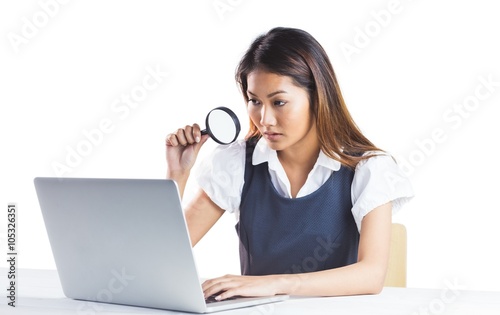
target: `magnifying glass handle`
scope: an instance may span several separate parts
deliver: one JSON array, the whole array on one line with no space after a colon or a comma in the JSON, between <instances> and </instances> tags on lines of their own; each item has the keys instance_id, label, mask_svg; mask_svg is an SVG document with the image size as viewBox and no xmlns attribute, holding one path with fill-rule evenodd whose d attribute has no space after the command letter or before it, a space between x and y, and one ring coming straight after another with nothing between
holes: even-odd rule
<instances>
[{"instance_id":1,"label":"magnifying glass handle","mask_svg":"<svg viewBox=\"0 0 500 315\"><path fill-rule=\"evenodd\" d=\"M203 129L202 131L201 129L201 135L205 135L209 133L208 132L207 129Z\"/></svg>"}]
</instances>

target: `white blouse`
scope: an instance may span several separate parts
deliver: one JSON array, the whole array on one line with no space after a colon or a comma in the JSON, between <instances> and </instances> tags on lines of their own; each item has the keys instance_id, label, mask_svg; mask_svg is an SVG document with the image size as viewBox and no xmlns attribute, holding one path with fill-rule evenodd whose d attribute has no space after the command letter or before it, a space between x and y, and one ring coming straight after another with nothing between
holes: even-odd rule
<instances>
[{"instance_id":1,"label":"white blouse","mask_svg":"<svg viewBox=\"0 0 500 315\"><path fill-rule=\"evenodd\" d=\"M359 231L361 230L361 223L364 216L377 207L392 201L392 210L394 215L414 195L411 183L390 155L380 152L375 156L360 162L356 167L351 189L351 197L353 205L351 210ZM244 140L240 140L229 145L220 145L208 156L203 160L198 168L196 176L199 185L216 204L223 209L238 216L242 190L244 185L245 155L246 144ZM268 162L269 171L273 185L282 196L290 198L291 194L290 183L275 151L269 148L264 139L260 139L255 148L252 160L253 165ZM321 151L316 162L305 183L296 196L303 197L315 191L324 184L333 172L340 169L341 163L328 157Z\"/></svg>"}]
</instances>

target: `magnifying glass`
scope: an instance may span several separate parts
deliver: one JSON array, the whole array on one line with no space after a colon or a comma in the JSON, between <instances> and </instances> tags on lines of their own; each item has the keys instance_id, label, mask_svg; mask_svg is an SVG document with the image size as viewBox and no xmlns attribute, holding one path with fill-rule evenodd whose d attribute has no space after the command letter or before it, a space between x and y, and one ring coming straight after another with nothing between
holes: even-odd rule
<instances>
[{"instance_id":1,"label":"magnifying glass","mask_svg":"<svg viewBox=\"0 0 500 315\"><path fill-rule=\"evenodd\" d=\"M239 134L241 128L240 123L236 115L233 111L226 107L216 107L207 114L205 123L207 128L201 131L201 135L207 134L216 142L220 144L226 145L231 143L235 141Z\"/></svg>"}]
</instances>

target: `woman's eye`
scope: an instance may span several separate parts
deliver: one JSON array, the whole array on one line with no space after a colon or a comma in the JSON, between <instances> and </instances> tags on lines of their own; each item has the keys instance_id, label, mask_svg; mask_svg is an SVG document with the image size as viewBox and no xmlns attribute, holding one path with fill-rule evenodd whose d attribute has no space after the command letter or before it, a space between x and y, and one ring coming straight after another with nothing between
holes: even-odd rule
<instances>
[{"instance_id":1,"label":"woman's eye","mask_svg":"<svg viewBox=\"0 0 500 315\"><path fill-rule=\"evenodd\" d=\"M260 102L254 99L250 99L249 98L248 103L254 105L258 105L259 103Z\"/></svg>"},{"instance_id":2,"label":"woman's eye","mask_svg":"<svg viewBox=\"0 0 500 315\"><path fill-rule=\"evenodd\" d=\"M282 106L286 104L286 102L284 101L276 100L278 101L274 101L274 105L277 106Z\"/></svg>"}]
</instances>

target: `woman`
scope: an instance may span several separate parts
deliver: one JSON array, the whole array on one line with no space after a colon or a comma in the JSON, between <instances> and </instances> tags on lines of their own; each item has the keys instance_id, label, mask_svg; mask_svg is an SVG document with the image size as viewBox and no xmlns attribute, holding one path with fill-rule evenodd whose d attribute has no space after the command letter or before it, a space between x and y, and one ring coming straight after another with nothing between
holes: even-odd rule
<instances>
[{"instance_id":1,"label":"woman","mask_svg":"<svg viewBox=\"0 0 500 315\"><path fill-rule=\"evenodd\" d=\"M252 296L281 294L325 296L379 293L382 289L388 264L392 212L398 210L413 194L410 184L391 157L372 144L359 130L348 112L328 56L317 41L306 32L297 29L275 28L255 40L243 57L237 69L236 78L246 102L250 123L250 129L245 139L227 146L220 146L202 163L198 177L200 190L186 209L186 218L193 247L226 211L240 214L237 229L240 241L241 276L229 275L207 281L202 285L206 297L219 293L216 299L225 299L235 295ZM167 177L176 181L182 195L197 154L208 136L201 135L199 126L195 124L181 129L167 136L166 142L168 170Z\"/></svg>"}]
</instances>

